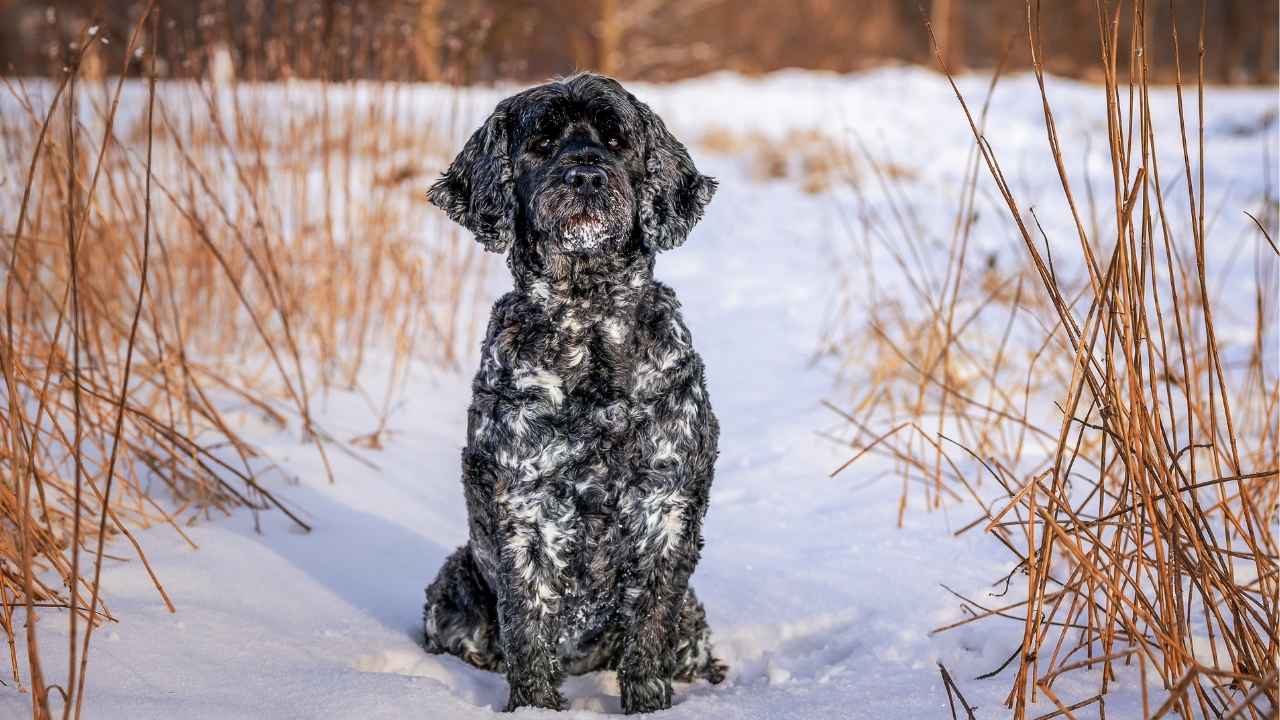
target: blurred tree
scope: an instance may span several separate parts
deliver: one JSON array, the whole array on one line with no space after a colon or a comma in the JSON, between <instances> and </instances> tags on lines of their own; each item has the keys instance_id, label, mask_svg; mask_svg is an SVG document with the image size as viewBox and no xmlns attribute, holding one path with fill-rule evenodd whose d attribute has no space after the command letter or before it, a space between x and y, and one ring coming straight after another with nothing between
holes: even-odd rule
<instances>
[{"instance_id":1,"label":"blurred tree","mask_svg":"<svg viewBox=\"0 0 1280 720\"><path fill-rule=\"evenodd\" d=\"M441 21L441 0L422 0L417 9L412 42L417 69L420 77L427 81L439 81L443 79L441 64L443 57L443 37Z\"/></svg>"},{"instance_id":2,"label":"blurred tree","mask_svg":"<svg viewBox=\"0 0 1280 720\"><path fill-rule=\"evenodd\" d=\"M963 69L964 63L964 50L963 45L964 29L957 21L952 0L933 0L930 15L930 23L939 52L946 66L956 71Z\"/></svg>"},{"instance_id":3,"label":"blurred tree","mask_svg":"<svg viewBox=\"0 0 1280 720\"><path fill-rule=\"evenodd\" d=\"M672 29L688 26L709 9L722 3L718 0L633 0L623 3L613 0L599 0L595 32L597 47L594 69L605 74L631 77L666 71L679 73L679 68L695 63L711 60L713 52L707 42L683 38Z\"/></svg>"}]
</instances>

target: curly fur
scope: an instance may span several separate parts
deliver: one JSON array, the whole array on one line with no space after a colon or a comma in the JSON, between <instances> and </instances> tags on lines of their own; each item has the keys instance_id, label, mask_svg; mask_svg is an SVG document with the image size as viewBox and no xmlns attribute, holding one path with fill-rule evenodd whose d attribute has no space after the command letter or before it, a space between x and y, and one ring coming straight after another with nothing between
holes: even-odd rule
<instances>
[{"instance_id":1,"label":"curly fur","mask_svg":"<svg viewBox=\"0 0 1280 720\"><path fill-rule=\"evenodd\" d=\"M506 672L510 690L508 706L562 707L559 685L564 675L616 669L626 713L669 708L672 679L721 681L726 667L713 655L704 611L688 583L703 546L701 532L717 450L718 426L706 392L703 364L693 349L673 291L653 279L654 255L682 244L715 191L715 180L698 173L687 152L652 111L610 78L586 74L529 89L501 102L428 194L430 200L471 231L489 251L507 252L515 287L494 306L474 383L461 471L469 516L470 540L449 558L427 591L423 628L428 651L451 653L482 669ZM581 165L601 169L606 179L598 194L576 193L566 186L567 169Z\"/></svg>"}]
</instances>

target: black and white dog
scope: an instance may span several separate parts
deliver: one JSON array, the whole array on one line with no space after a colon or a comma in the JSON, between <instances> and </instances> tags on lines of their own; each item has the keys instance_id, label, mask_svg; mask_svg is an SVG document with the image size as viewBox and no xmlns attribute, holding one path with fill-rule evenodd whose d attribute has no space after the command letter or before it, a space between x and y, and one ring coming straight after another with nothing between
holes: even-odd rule
<instances>
[{"instance_id":1,"label":"black and white dog","mask_svg":"<svg viewBox=\"0 0 1280 720\"><path fill-rule=\"evenodd\" d=\"M703 363L694 351L673 290L652 279L655 254L682 244L717 188L714 179L699 174L685 149L651 110L609 77L583 74L528 89L499 103L427 196L493 252L507 252L515 287L494 306L473 385L462 471L471 539L451 556L427 590L424 614L426 650L451 653L480 668L506 672L510 690L507 708L563 706L559 686L564 675L616 669L624 712L647 712L671 707L673 679L721 681L727 668L713 656L704 611L688 583L702 549L701 529L717 454L718 426L705 389Z\"/></svg>"}]
</instances>

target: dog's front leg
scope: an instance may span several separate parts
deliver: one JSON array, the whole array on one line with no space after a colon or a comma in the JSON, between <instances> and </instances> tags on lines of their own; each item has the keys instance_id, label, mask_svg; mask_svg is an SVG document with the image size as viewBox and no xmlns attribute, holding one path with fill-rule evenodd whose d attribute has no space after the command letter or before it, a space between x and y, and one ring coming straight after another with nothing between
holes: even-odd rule
<instances>
[{"instance_id":1,"label":"dog's front leg","mask_svg":"<svg viewBox=\"0 0 1280 720\"><path fill-rule=\"evenodd\" d=\"M629 564L628 591L628 624L618 671L623 710L627 713L644 713L669 708L672 700L672 680L675 670L675 633L679 624L679 615L698 554L701 511L688 495L685 488L669 487L660 489L637 489L627 498L627 526L631 533L634 556Z\"/></svg>"},{"instance_id":2,"label":"dog's front leg","mask_svg":"<svg viewBox=\"0 0 1280 720\"><path fill-rule=\"evenodd\" d=\"M718 432L716 422L704 400L698 377L693 379L684 393L675 393L657 407L650 420L639 427L635 439L641 464L624 497L622 517L628 534L627 592L624 607L628 624L618 671L624 713L640 713L665 709L671 706L679 618L689 582L701 550L701 526L713 470Z\"/></svg>"},{"instance_id":3,"label":"dog's front leg","mask_svg":"<svg viewBox=\"0 0 1280 720\"><path fill-rule=\"evenodd\" d=\"M500 563L499 620L509 687L508 711L527 706L560 709L562 702L559 688L563 675L557 652L564 572L573 539L573 506L554 496L548 483L543 487L518 487L497 498Z\"/></svg>"},{"instance_id":4,"label":"dog's front leg","mask_svg":"<svg viewBox=\"0 0 1280 720\"><path fill-rule=\"evenodd\" d=\"M486 354L469 414L469 447L463 454L473 546L479 565L487 570L497 602L499 639L509 685L508 711L527 706L560 709L559 685L563 675L558 658L559 615L565 588L565 571L577 540L577 513L564 481L565 473L583 457L583 443L566 437L551 420L564 398L555 375L522 367L511 380L497 362L502 356L496 349Z\"/></svg>"}]
</instances>

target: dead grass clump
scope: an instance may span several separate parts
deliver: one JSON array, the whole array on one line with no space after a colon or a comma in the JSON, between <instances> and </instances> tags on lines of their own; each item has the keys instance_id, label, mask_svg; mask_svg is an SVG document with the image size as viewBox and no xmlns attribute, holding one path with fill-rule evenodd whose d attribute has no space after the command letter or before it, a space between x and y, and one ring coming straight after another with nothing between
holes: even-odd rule
<instances>
[{"instance_id":1,"label":"dead grass clump","mask_svg":"<svg viewBox=\"0 0 1280 720\"><path fill-rule=\"evenodd\" d=\"M422 233L437 226L413 180L443 156L433 112L415 104L401 85L271 85L193 82L87 79L81 61L90 47L122 68L139 47L143 24L158 22L149 7L126 43L99 44L93 30L84 30L62 76L46 83L4 78L0 203L0 260L4 265L3 403L0 407L0 620L14 683L31 694L34 718L79 715L93 631L114 618L98 583L109 542L123 537L144 566L147 561L132 531L160 523L182 536L186 523L237 507L279 510L307 529L297 512L258 481L272 463L241 436L228 406L239 406L310 441L327 466L333 439L314 415L315 398L329 387L359 389L381 404L382 423L361 440L374 449L410 362L449 364L474 330L470 310L480 265L475 244L452 233ZM64 613L69 624L66 672L41 664L39 621L50 612ZM379 388L358 387L368 348L385 348L393 363ZM172 610L160 578L152 575L157 591ZM154 69L154 47L146 47L147 66Z\"/></svg>"},{"instance_id":2,"label":"dead grass clump","mask_svg":"<svg viewBox=\"0 0 1280 720\"><path fill-rule=\"evenodd\" d=\"M737 133L721 127L712 127L699 137L698 144L710 153L747 156L750 166L750 176L759 181L794 180L804 192L811 194L826 192L838 183L842 184L855 183L857 179L856 168L844 145L817 129L790 129L780 137L773 137L759 132Z\"/></svg>"},{"instance_id":3,"label":"dead grass clump","mask_svg":"<svg viewBox=\"0 0 1280 720\"><path fill-rule=\"evenodd\" d=\"M740 153L746 149L745 135L735 132L723 127L713 126L704 131L696 140L698 146L710 153L724 155Z\"/></svg>"},{"instance_id":4,"label":"dead grass clump","mask_svg":"<svg viewBox=\"0 0 1280 720\"><path fill-rule=\"evenodd\" d=\"M1205 249L1214 243L1205 220L1203 38L1195 94L1184 92L1179 70L1177 127L1158 129L1148 90L1146 3L1100 4L1098 20L1112 185L1103 195L1101 223L1085 219L1082 195L1067 173L1045 82L1038 3L1027 3L1028 32L1051 151L1069 210L1068 243L1056 242L1034 213L1023 211L985 134L986 107L975 109L956 91L976 141L969 176L957 214L945 268L936 271L916 258L927 249L907 231L893 247L921 313L903 318L888 305L870 311L867 330L846 343L874 343L884 359L875 382L843 414L850 423L855 459L871 451L894 458L904 479L902 511L908 506L908 481L918 481L931 508L958 497L974 502L980 513L956 534L980 528L1009 551L1017 567L996 585L1014 591L1002 607L989 609L962 597L972 615L937 632L1002 616L1021 624L1021 639L1002 668L1014 674L1006 704L1020 720L1042 699L1064 718L1101 701L1128 667L1127 685L1141 691L1144 718L1269 718L1278 706L1280 551L1278 547L1280 378L1274 354L1278 267L1271 196L1262 202L1254 245L1252 303L1222 305ZM990 174L1020 242L1018 269L994 274L971 256L971 221L979 172ZM1060 678L1097 682L1097 691L1078 698L1061 697ZM1173 137L1183 162L1163 168L1156 150ZM1117 74L1122 55L1134 61L1128 78ZM1134 32L1120 37L1122 12ZM1231 333L1219 332L1225 316Z\"/></svg>"}]
</instances>

